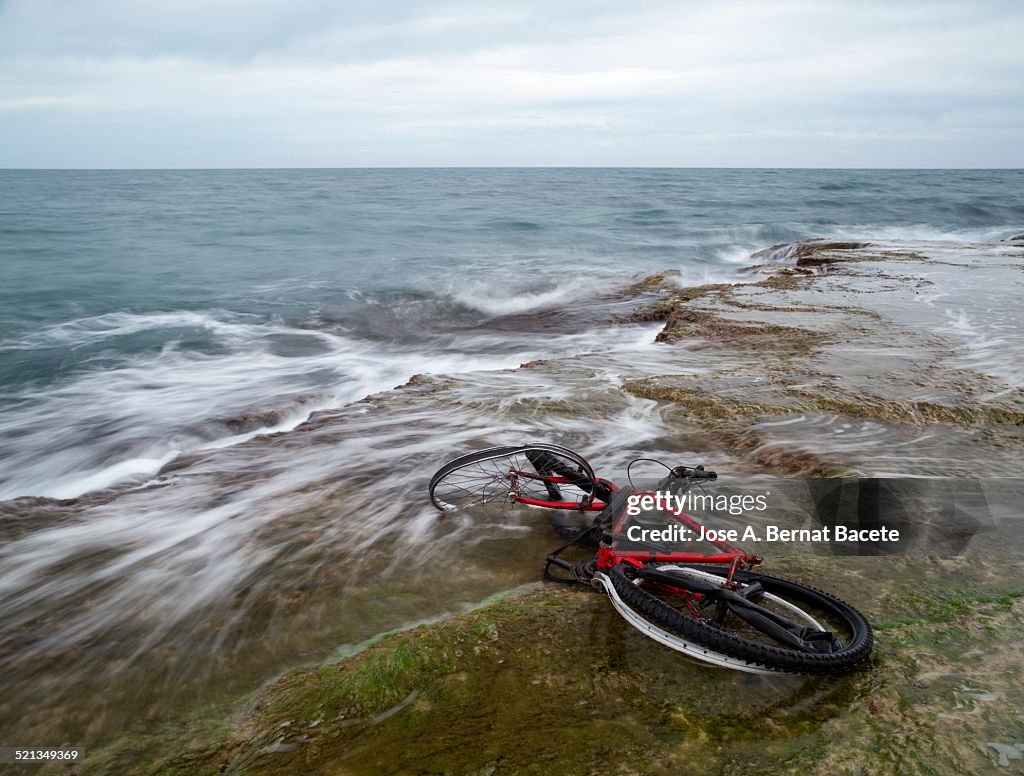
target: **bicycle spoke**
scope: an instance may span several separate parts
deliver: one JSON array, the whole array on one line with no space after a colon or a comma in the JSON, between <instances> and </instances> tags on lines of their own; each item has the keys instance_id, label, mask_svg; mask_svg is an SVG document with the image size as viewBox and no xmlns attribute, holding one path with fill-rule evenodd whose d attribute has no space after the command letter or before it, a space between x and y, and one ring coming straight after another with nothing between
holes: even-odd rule
<instances>
[{"instance_id":1,"label":"bicycle spoke","mask_svg":"<svg viewBox=\"0 0 1024 776\"><path fill-rule=\"evenodd\" d=\"M431 481L430 491L436 505L443 509L454 509L493 503L506 503L521 499L527 501L581 503L592 496L594 477L592 471L583 459L570 451L546 445L527 445L522 447L492 448L457 459L441 469Z\"/></svg>"}]
</instances>

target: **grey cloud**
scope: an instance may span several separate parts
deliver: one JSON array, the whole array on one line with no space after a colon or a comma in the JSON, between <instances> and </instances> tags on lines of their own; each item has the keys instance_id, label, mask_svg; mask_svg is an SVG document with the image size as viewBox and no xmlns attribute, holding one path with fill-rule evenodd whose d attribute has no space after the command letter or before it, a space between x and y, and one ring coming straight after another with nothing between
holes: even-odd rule
<instances>
[{"instance_id":1,"label":"grey cloud","mask_svg":"<svg viewBox=\"0 0 1024 776\"><path fill-rule=\"evenodd\" d=\"M334 2L315 0L255 3L238 0L165 2L17 0L0 5L0 166L260 166L434 164L656 164L673 165L1022 166L1024 156L1024 65L1018 52L1024 32L1024 9L1012 2L859 2L832 0L663 2L625 9L620 3Z\"/></svg>"}]
</instances>

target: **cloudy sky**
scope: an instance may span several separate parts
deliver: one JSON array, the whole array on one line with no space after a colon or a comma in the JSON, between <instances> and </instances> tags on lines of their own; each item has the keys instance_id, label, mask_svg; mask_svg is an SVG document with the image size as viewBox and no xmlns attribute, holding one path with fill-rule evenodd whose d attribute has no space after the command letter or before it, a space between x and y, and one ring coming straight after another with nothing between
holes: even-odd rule
<instances>
[{"instance_id":1,"label":"cloudy sky","mask_svg":"<svg viewBox=\"0 0 1024 776\"><path fill-rule=\"evenodd\" d=\"M264 0L0 0L0 167L226 167L547 165L918 167L1024 167L1024 4L1017 0L844 2L837 0L669 0L665 2L520 1Z\"/></svg>"}]
</instances>

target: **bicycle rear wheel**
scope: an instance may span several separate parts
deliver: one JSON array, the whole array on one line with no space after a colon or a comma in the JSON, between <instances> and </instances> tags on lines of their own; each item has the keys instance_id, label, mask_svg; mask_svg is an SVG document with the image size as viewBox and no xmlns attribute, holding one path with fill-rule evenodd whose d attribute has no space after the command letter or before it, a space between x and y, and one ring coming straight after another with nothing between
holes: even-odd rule
<instances>
[{"instance_id":1,"label":"bicycle rear wheel","mask_svg":"<svg viewBox=\"0 0 1024 776\"><path fill-rule=\"evenodd\" d=\"M699 568L669 564L648 564L640 571L621 564L595 577L604 587L616 609L633 625L650 637L696 659L739 670L761 673L783 672L813 674L828 674L848 671L870 655L874 638L869 624L854 607L822 591L797 582L770 575L746 571L736 571L733 579L741 584L733 591L724 587L729 568L709 566Z\"/></svg>"},{"instance_id":2,"label":"bicycle rear wheel","mask_svg":"<svg viewBox=\"0 0 1024 776\"><path fill-rule=\"evenodd\" d=\"M459 457L442 466L433 476L428 488L431 501L439 509L446 511L488 505L535 501L542 502L538 506L557 504L566 509L583 509L593 500L596 478L590 465L582 456L567 448L555 445L536 443L524 445L492 447Z\"/></svg>"}]
</instances>

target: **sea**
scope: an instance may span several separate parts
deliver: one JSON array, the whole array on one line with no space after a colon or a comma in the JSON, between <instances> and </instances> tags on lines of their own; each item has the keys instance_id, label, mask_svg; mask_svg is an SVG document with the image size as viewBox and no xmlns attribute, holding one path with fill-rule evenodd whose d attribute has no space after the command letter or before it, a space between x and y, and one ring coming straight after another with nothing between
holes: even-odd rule
<instances>
[{"instance_id":1,"label":"sea","mask_svg":"<svg viewBox=\"0 0 1024 776\"><path fill-rule=\"evenodd\" d=\"M941 334L953 361L922 375L940 390L965 384L949 370L968 369L985 376L978 389L1019 397L1024 378L1018 253L1006 240L1024 232L1024 170L437 169L0 171L0 726L11 745L115 747L118 735L147 735L215 703L231 714L241 698L289 668L342 657L384 632L452 615L516 586L536 582L554 537L546 517L528 509L480 517L439 514L426 497L430 475L447 459L478 447L536 440L567 445L587 456L602 475L621 478L631 457L666 457L674 463L708 462L727 475L751 466L699 434L671 406L621 390L624 382L653 375L702 374L702 351L655 343L661 322L624 323L637 299L624 291L648 274L667 271L678 285L741 282L759 250L807 238L877 242L940 257L915 269L921 293L889 317ZM810 417L760 432L799 437L888 475L936 475L950 469L1014 476L1017 457L992 455L1004 442L961 431L871 422L833 427L833 419ZM837 356L848 371L870 358L900 359L899 352L859 353L854 337ZM907 282L884 273L845 293L882 292Z\"/></svg>"},{"instance_id":2,"label":"sea","mask_svg":"<svg viewBox=\"0 0 1024 776\"><path fill-rule=\"evenodd\" d=\"M685 285L727 280L759 249L804 238L997 241L1024 230L1024 172L1012 170L504 169L346 169L302 170L0 171L0 501L28 495L64 499L121 484L142 482L182 454L234 445L259 433L290 430L316 410L339 407L407 381L413 374L458 374L509 366L588 343L549 332L542 338L492 324L503 317L557 308L621 287L645 273L675 268Z\"/></svg>"}]
</instances>

